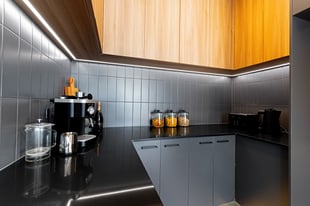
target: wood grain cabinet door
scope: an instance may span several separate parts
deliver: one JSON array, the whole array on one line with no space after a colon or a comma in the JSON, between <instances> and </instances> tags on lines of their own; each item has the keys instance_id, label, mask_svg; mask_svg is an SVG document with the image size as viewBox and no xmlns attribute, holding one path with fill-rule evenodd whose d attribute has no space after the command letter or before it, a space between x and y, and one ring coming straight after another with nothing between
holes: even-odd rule
<instances>
[{"instance_id":1,"label":"wood grain cabinet door","mask_svg":"<svg viewBox=\"0 0 310 206\"><path fill-rule=\"evenodd\" d=\"M230 69L233 65L232 40L233 35L232 31L233 19L231 18L232 14L232 0L181 0L180 29L180 63L190 64L195 65Z\"/></svg>"},{"instance_id":2,"label":"wood grain cabinet door","mask_svg":"<svg viewBox=\"0 0 310 206\"><path fill-rule=\"evenodd\" d=\"M268 61L279 58L284 57L289 55L289 28L290 22L289 24L290 8L289 10L290 4L290 0L264 0L264 9L263 7L264 15L264 61Z\"/></svg>"},{"instance_id":3,"label":"wood grain cabinet door","mask_svg":"<svg viewBox=\"0 0 310 206\"><path fill-rule=\"evenodd\" d=\"M208 65L208 56L213 55L209 53L207 36L210 31L208 31L209 23L208 19L209 13L209 0L181 0L180 29L180 63L204 66Z\"/></svg>"},{"instance_id":4,"label":"wood grain cabinet door","mask_svg":"<svg viewBox=\"0 0 310 206\"><path fill-rule=\"evenodd\" d=\"M235 1L234 8L235 27L234 48L234 68L237 69L248 66L264 62L263 61L263 4L263 0L239 0Z\"/></svg>"},{"instance_id":5,"label":"wood grain cabinet door","mask_svg":"<svg viewBox=\"0 0 310 206\"><path fill-rule=\"evenodd\" d=\"M210 0L209 7L209 17L208 19L209 23L207 24L208 28L208 33L207 37L208 47L207 47L209 55L208 58L208 66L217 68L232 69L233 67L233 26L234 22L232 17L233 15L233 2L235 1L229 0Z\"/></svg>"},{"instance_id":6,"label":"wood grain cabinet door","mask_svg":"<svg viewBox=\"0 0 310 206\"><path fill-rule=\"evenodd\" d=\"M103 53L106 54L143 58L144 56L144 48L145 6L145 0L104 0L104 6L103 41Z\"/></svg>"},{"instance_id":7,"label":"wood grain cabinet door","mask_svg":"<svg viewBox=\"0 0 310 206\"><path fill-rule=\"evenodd\" d=\"M179 63L179 30L180 0L147 0L146 3L145 26L145 58L149 59Z\"/></svg>"}]
</instances>

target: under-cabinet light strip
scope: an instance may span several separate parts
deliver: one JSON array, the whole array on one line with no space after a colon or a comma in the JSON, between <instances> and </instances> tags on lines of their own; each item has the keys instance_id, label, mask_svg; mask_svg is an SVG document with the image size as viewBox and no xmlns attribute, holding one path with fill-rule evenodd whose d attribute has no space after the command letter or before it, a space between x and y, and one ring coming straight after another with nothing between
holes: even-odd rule
<instances>
[{"instance_id":1,"label":"under-cabinet light strip","mask_svg":"<svg viewBox=\"0 0 310 206\"><path fill-rule=\"evenodd\" d=\"M134 67L150 69L166 71L179 72L187 73L192 74L209 75L213 76L230 77L236 77L249 74L265 71L275 69L286 66L288 66L290 65L289 61L288 63L279 64L272 66L261 68L260 68L245 72L241 72L236 74L226 74L220 73L206 72L194 71L190 71L178 69L173 69L161 67L148 66L129 64L119 63L107 62L92 60L80 59L76 59L76 61L83 62L91 63L106 64L118 66L123 66Z\"/></svg>"},{"instance_id":2,"label":"under-cabinet light strip","mask_svg":"<svg viewBox=\"0 0 310 206\"><path fill-rule=\"evenodd\" d=\"M91 199L96 198L109 196L113 196L114 195L128 193L138 191L152 189L155 187L152 185L149 186L139 187L128 189L121 190L110 192L103 193L92 195L82 196L77 198L76 201ZM72 201L74 201L75 200L71 199L67 202L67 206L70 206Z\"/></svg>"},{"instance_id":3,"label":"under-cabinet light strip","mask_svg":"<svg viewBox=\"0 0 310 206\"><path fill-rule=\"evenodd\" d=\"M207 75L216 76L226 77L230 77L233 75L228 74L216 73L208 72L204 72L187 70L177 69L160 67L152 66L147 66L131 64L121 63L108 62L92 60L82 59L76 59L76 61L90 63L106 64L118 66L125 66L138 68L147 69L151 69L158 70L175 72L179 72L193 74Z\"/></svg>"},{"instance_id":4,"label":"under-cabinet light strip","mask_svg":"<svg viewBox=\"0 0 310 206\"><path fill-rule=\"evenodd\" d=\"M268 67L258 69L246 72L242 72L234 75L231 75L231 77L236 77L245 75L255 73L269 70L276 69L286 66L288 66L291 64L289 63L285 63L281 64Z\"/></svg>"},{"instance_id":5,"label":"under-cabinet light strip","mask_svg":"<svg viewBox=\"0 0 310 206\"><path fill-rule=\"evenodd\" d=\"M52 35L65 50L71 57L74 60L76 60L76 58L73 54L64 43L56 33L46 21L41 15L30 2L29 0L23 0L23 1L25 4L39 20L44 26Z\"/></svg>"}]
</instances>

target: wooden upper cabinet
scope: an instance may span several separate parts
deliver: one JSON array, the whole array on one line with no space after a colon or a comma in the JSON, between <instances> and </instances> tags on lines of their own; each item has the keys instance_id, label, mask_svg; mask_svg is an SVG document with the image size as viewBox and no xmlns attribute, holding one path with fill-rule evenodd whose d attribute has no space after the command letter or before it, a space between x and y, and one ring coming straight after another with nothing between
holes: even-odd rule
<instances>
[{"instance_id":1,"label":"wooden upper cabinet","mask_svg":"<svg viewBox=\"0 0 310 206\"><path fill-rule=\"evenodd\" d=\"M100 43L101 49L103 46L103 18L104 20L103 9L104 9L103 0L91 0L92 5L95 19L98 35Z\"/></svg>"},{"instance_id":2,"label":"wooden upper cabinet","mask_svg":"<svg viewBox=\"0 0 310 206\"><path fill-rule=\"evenodd\" d=\"M208 45L207 50L208 48L208 65L205 65L211 67L231 69L233 68L233 17L232 19L233 13L233 0L211 0L209 4L209 8L208 29L207 39Z\"/></svg>"},{"instance_id":3,"label":"wooden upper cabinet","mask_svg":"<svg viewBox=\"0 0 310 206\"><path fill-rule=\"evenodd\" d=\"M208 56L210 55L208 47L208 41L207 36L210 31L208 31L209 23L208 19L209 13L209 0L181 0L180 29L180 63L196 65L204 66L208 65Z\"/></svg>"},{"instance_id":4,"label":"wooden upper cabinet","mask_svg":"<svg viewBox=\"0 0 310 206\"><path fill-rule=\"evenodd\" d=\"M289 56L289 0L103 0L91 0L94 8L95 17L102 48L102 53L114 55L140 58L193 65L229 69L238 69L283 57ZM103 6L103 12L99 11Z\"/></svg>"},{"instance_id":5,"label":"wooden upper cabinet","mask_svg":"<svg viewBox=\"0 0 310 206\"><path fill-rule=\"evenodd\" d=\"M180 63L190 64L203 66L232 69L233 58L232 49L233 42L232 41L232 27L233 21L231 17L232 15L232 0L181 0L180 37Z\"/></svg>"},{"instance_id":6,"label":"wooden upper cabinet","mask_svg":"<svg viewBox=\"0 0 310 206\"><path fill-rule=\"evenodd\" d=\"M145 0L104 0L104 9L103 38L103 53L108 54L141 58L145 57L144 56L144 48L145 14Z\"/></svg>"},{"instance_id":7,"label":"wooden upper cabinet","mask_svg":"<svg viewBox=\"0 0 310 206\"><path fill-rule=\"evenodd\" d=\"M236 0L234 7L235 28L234 49L234 68L236 69L256 64L263 62L263 9L263 0Z\"/></svg>"},{"instance_id":8,"label":"wooden upper cabinet","mask_svg":"<svg viewBox=\"0 0 310 206\"><path fill-rule=\"evenodd\" d=\"M264 30L263 28L264 34L264 61L267 61L287 56L289 55L289 32L290 0L264 0L264 6L263 10L264 12Z\"/></svg>"},{"instance_id":9,"label":"wooden upper cabinet","mask_svg":"<svg viewBox=\"0 0 310 206\"><path fill-rule=\"evenodd\" d=\"M145 58L148 59L173 62L179 62L179 30L180 0L146 0L145 29Z\"/></svg>"}]
</instances>

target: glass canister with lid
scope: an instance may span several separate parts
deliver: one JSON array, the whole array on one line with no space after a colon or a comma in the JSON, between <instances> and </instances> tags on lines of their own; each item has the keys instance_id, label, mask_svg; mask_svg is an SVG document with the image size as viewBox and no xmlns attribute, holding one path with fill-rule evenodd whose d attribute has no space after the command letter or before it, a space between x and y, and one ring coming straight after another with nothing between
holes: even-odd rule
<instances>
[{"instance_id":1,"label":"glass canister with lid","mask_svg":"<svg viewBox=\"0 0 310 206\"><path fill-rule=\"evenodd\" d=\"M164 127L164 116L162 112L159 111L161 110L153 110L155 111L151 112L151 120L152 126L157 128Z\"/></svg>"},{"instance_id":2,"label":"glass canister with lid","mask_svg":"<svg viewBox=\"0 0 310 206\"><path fill-rule=\"evenodd\" d=\"M177 113L173 112L172 110L168 110L165 115L165 123L167 127L176 127L177 125Z\"/></svg>"},{"instance_id":3,"label":"glass canister with lid","mask_svg":"<svg viewBox=\"0 0 310 206\"><path fill-rule=\"evenodd\" d=\"M180 110L178 113L178 126L189 126L189 113L184 110Z\"/></svg>"}]
</instances>

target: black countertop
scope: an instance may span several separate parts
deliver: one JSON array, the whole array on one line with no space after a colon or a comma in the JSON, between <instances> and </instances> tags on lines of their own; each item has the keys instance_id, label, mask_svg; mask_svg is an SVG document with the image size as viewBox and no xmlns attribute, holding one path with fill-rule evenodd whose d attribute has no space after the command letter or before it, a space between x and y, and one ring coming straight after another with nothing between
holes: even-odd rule
<instances>
[{"instance_id":1,"label":"black countertop","mask_svg":"<svg viewBox=\"0 0 310 206\"><path fill-rule=\"evenodd\" d=\"M272 134L266 134L258 131L254 131L250 132L250 131L237 130L232 128L225 124L214 124L212 125L199 125L187 127L167 128L159 128L141 127L133 128L132 132L134 133L135 141L143 140L160 139L176 138L193 137L210 136L229 135L234 134L259 140L287 147L288 145L288 134L284 133Z\"/></svg>"},{"instance_id":2,"label":"black countertop","mask_svg":"<svg viewBox=\"0 0 310 206\"><path fill-rule=\"evenodd\" d=\"M146 205L158 206L162 204L132 144L133 141L174 138L207 136L236 134L287 147L288 143L288 139L287 135L268 135L234 130L225 125L201 125L181 128L161 128L161 129L146 127L105 128L101 137L98 137L98 141L89 149L82 153L67 157L62 157L55 154L47 160L37 163L26 163L23 158L6 168L0 172L0 201L8 205L38 205L42 206L47 205L59 206L66 205L111 205L116 206L121 205L148 206Z\"/></svg>"}]
</instances>

